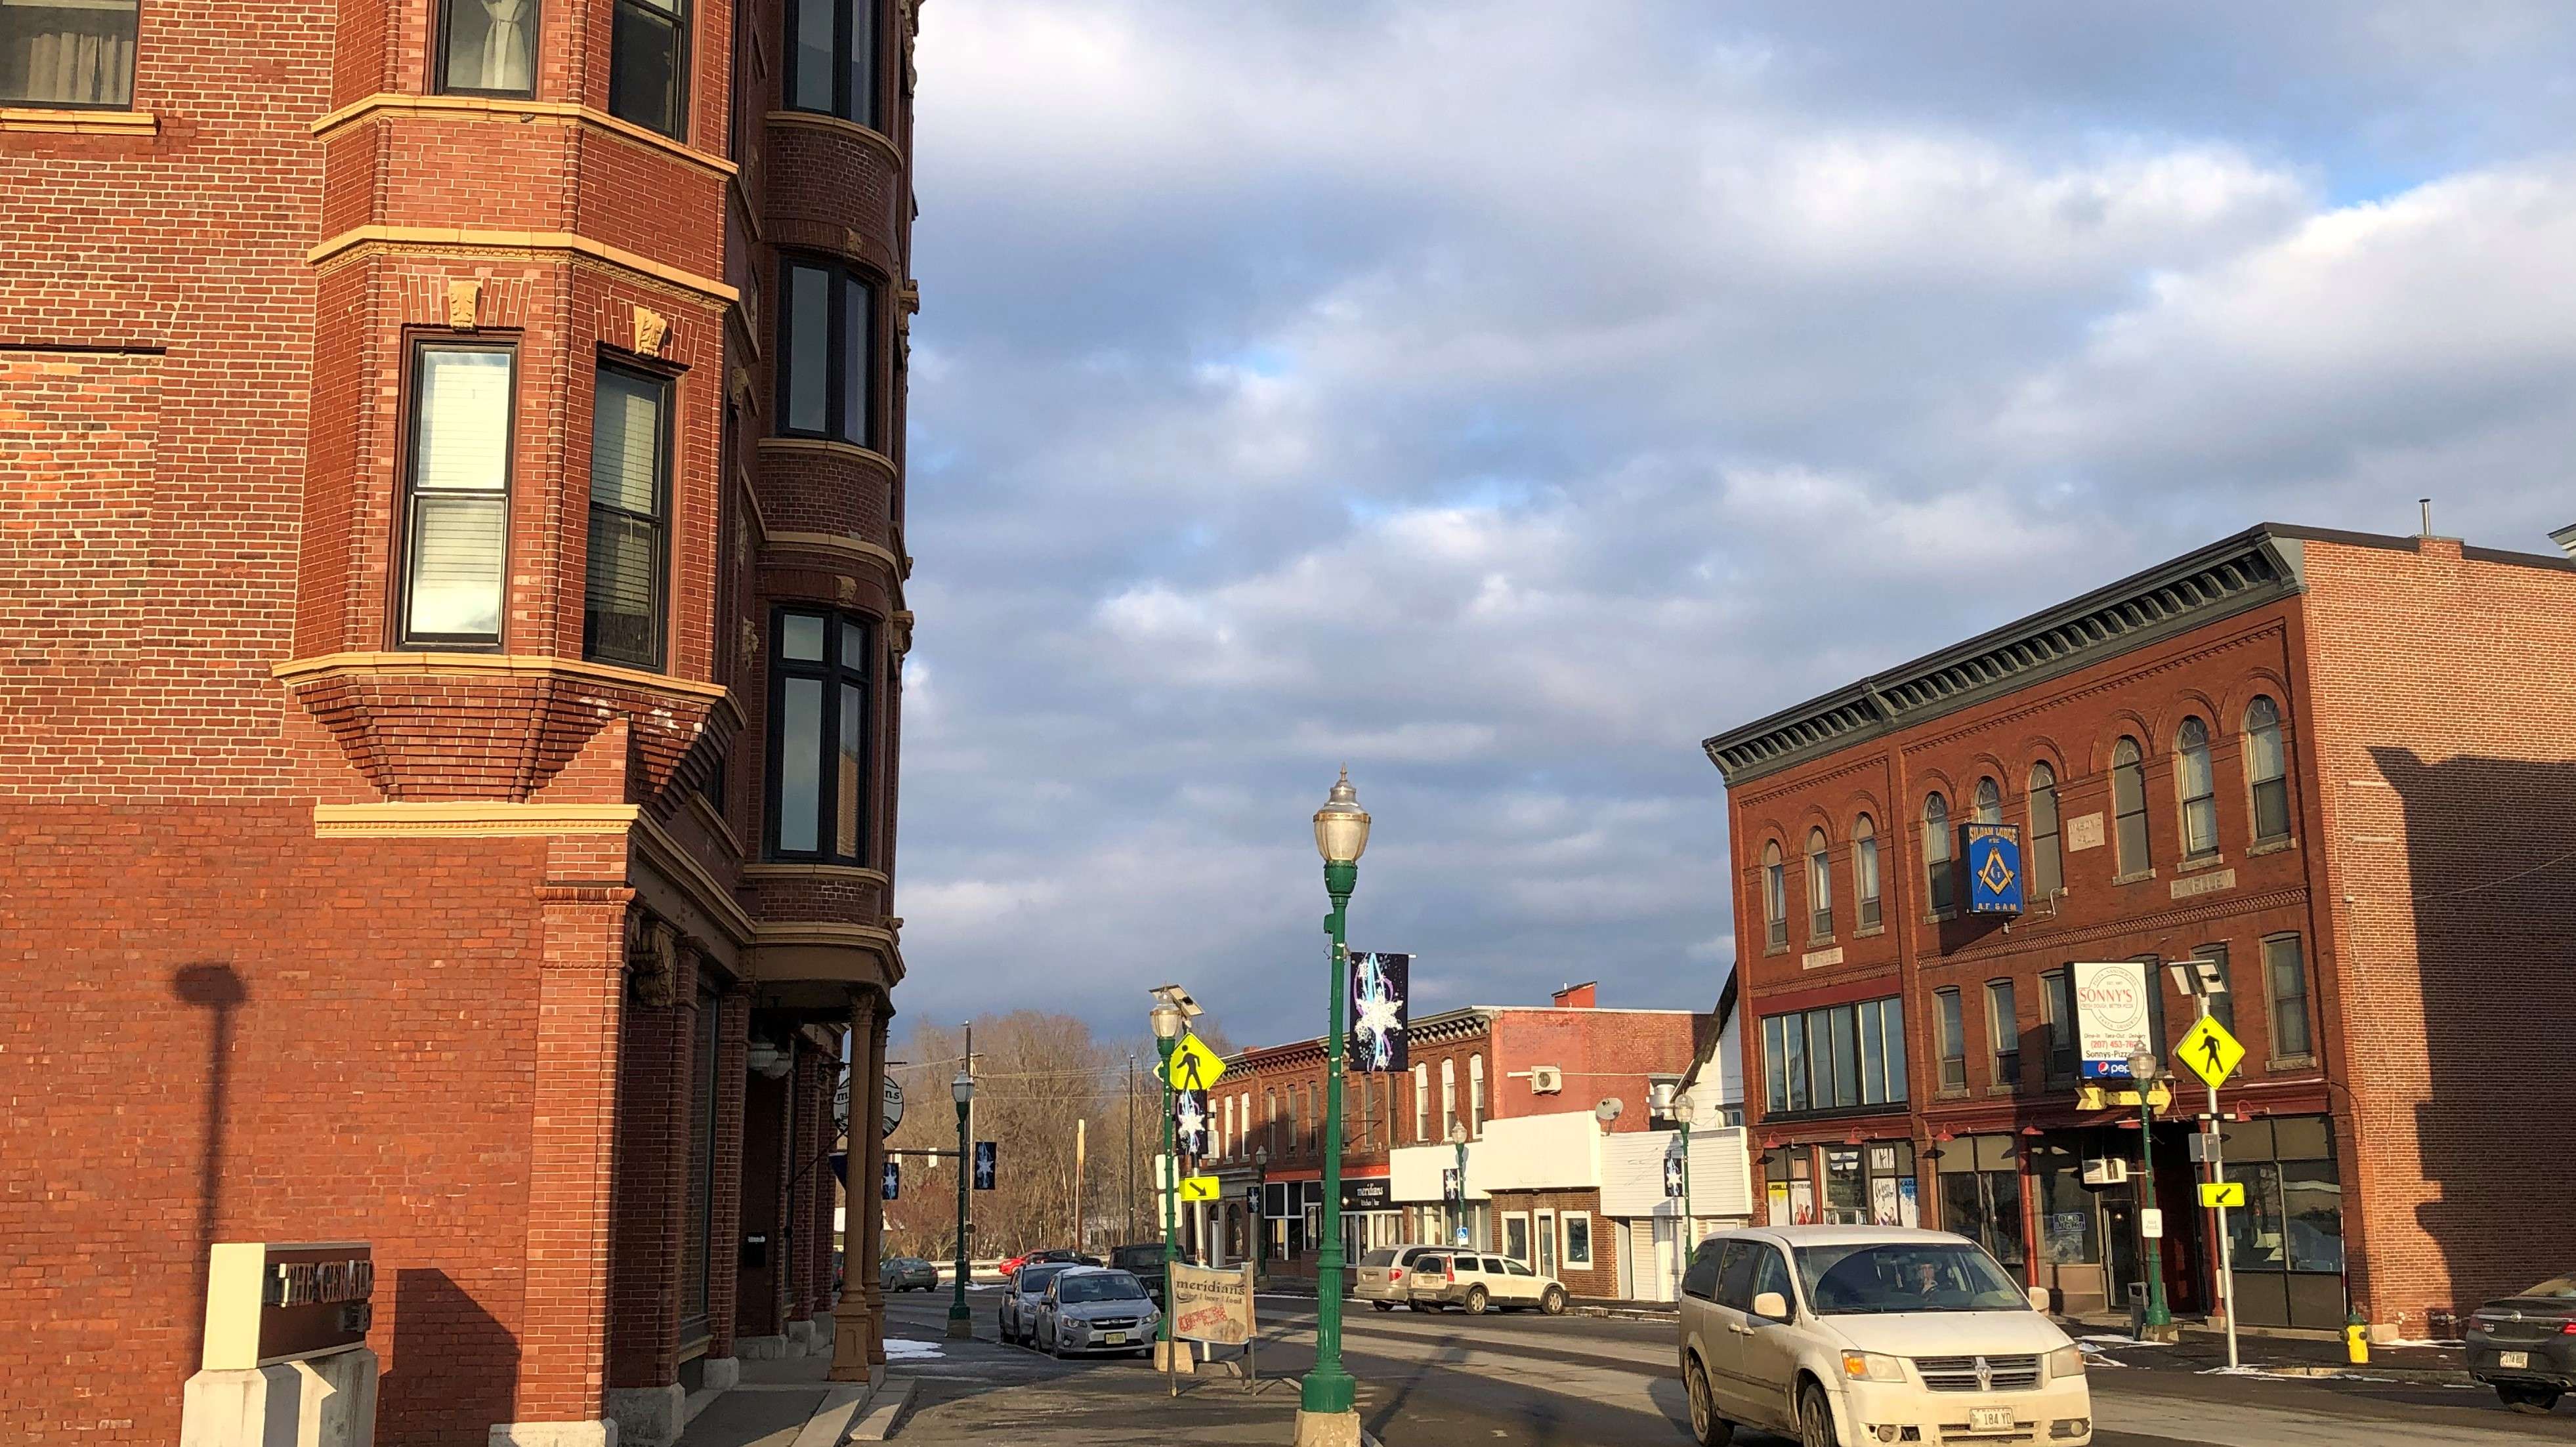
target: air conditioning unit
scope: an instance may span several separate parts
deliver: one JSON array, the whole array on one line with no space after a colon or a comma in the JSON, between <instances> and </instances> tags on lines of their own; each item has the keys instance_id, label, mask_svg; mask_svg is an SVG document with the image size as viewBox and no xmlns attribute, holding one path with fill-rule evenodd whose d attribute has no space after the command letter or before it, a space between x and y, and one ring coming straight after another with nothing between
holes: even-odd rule
<instances>
[{"instance_id":1,"label":"air conditioning unit","mask_svg":"<svg viewBox=\"0 0 2576 1447\"><path fill-rule=\"evenodd\" d=\"M1562 1072L1560 1068L1551 1066L1536 1066L1530 1071L1531 1089L1535 1094L1553 1094L1562 1092Z\"/></svg>"},{"instance_id":2,"label":"air conditioning unit","mask_svg":"<svg viewBox=\"0 0 2576 1447\"><path fill-rule=\"evenodd\" d=\"M2082 1180L2087 1186L2104 1186L2126 1183L2130 1178L2130 1163L2124 1158L2091 1158L2083 1163Z\"/></svg>"}]
</instances>

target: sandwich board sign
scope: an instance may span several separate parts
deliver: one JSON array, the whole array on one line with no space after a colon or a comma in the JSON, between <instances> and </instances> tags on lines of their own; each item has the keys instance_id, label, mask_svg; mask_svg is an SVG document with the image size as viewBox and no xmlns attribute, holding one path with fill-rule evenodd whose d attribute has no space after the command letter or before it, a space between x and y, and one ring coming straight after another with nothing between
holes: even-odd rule
<instances>
[{"instance_id":1,"label":"sandwich board sign","mask_svg":"<svg viewBox=\"0 0 2576 1447\"><path fill-rule=\"evenodd\" d=\"M2152 1053L2150 977L2147 964L2136 960L2101 962L2076 962L2071 966L2081 1077L2087 1080L2131 1078L2128 1061L2133 1054Z\"/></svg>"}]
</instances>

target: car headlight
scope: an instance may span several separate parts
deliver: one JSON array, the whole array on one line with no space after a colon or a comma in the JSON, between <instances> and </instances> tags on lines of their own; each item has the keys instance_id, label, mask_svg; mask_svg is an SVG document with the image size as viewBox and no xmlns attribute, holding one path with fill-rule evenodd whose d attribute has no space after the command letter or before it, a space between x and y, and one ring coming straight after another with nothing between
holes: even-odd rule
<instances>
[{"instance_id":1,"label":"car headlight","mask_svg":"<svg viewBox=\"0 0 2576 1447\"><path fill-rule=\"evenodd\" d=\"M1840 1356L1846 1380L1902 1383L1905 1379L1904 1362L1898 1357L1874 1353L1847 1351Z\"/></svg>"},{"instance_id":2,"label":"car headlight","mask_svg":"<svg viewBox=\"0 0 2576 1447\"><path fill-rule=\"evenodd\" d=\"M2071 1344L2049 1353L2046 1358L2047 1375L2052 1379L2060 1379L2085 1376L2086 1368L2082 1351L2078 1346Z\"/></svg>"}]
</instances>

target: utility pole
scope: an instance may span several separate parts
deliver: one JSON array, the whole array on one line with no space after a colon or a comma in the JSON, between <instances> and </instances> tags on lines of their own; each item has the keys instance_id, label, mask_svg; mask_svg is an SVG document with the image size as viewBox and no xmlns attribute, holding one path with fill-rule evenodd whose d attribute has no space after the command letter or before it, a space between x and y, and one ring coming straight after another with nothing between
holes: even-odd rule
<instances>
[{"instance_id":1,"label":"utility pole","mask_svg":"<svg viewBox=\"0 0 2576 1447\"><path fill-rule=\"evenodd\" d=\"M1135 1168L1136 1164L1135 1075L1136 1057L1132 1051L1127 1054L1127 1135L1126 1166L1126 1236L1132 1241L1136 1234Z\"/></svg>"},{"instance_id":2,"label":"utility pole","mask_svg":"<svg viewBox=\"0 0 2576 1447\"><path fill-rule=\"evenodd\" d=\"M1075 1161L1075 1177L1073 1197L1073 1240L1078 1253L1087 1245L1085 1238L1084 1183L1087 1153L1087 1120L1078 1116Z\"/></svg>"}]
</instances>

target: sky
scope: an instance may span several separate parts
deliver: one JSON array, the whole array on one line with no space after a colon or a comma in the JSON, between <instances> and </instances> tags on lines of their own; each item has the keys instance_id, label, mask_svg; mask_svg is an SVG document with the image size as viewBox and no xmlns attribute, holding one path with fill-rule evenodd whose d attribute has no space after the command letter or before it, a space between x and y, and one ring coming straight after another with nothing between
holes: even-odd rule
<instances>
[{"instance_id":1,"label":"sky","mask_svg":"<svg viewBox=\"0 0 2576 1447\"><path fill-rule=\"evenodd\" d=\"M1376 824L1351 908L1352 947L1413 953L1414 1010L1539 1002L1561 983L1598 978L1603 1006L1710 1008L1733 958L1722 784L1700 739L2264 520L2407 534L2429 494L2439 534L2535 552L2576 513L2576 7L2561 3L1845 4L1598 0L935 0L919 37L908 539L917 643L906 664L897 898L909 971L895 1006L927 1022L1032 1007L1135 1035L1153 984L1184 983L1240 1045L1317 1035L1330 982L1310 818L1344 764Z\"/></svg>"}]
</instances>

